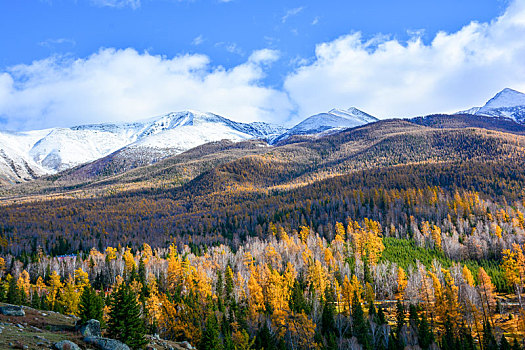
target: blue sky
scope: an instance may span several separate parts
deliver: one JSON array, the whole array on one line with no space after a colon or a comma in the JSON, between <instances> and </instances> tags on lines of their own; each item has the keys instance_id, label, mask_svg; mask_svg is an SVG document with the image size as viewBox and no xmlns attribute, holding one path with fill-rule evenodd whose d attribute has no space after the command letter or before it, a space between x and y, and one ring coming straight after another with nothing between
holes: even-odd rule
<instances>
[{"instance_id":1,"label":"blue sky","mask_svg":"<svg viewBox=\"0 0 525 350\"><path fill-rule=\"evenodd\" d=\"M62 0L22 1L0 0L0 127L12 129L23 129L93 122L131 120L188 108L212 111L240 121L264 120L288 124L333 107L344 108L355 106L380 117L405 116L447 111L482 103L503 87L525 88L524 67L519 58L524 46L525 11L524 1L451 0L431 1L376 1L172 0ZM488 61L486 57L491 52L501 53Z\"/></svg>"}]
</instances>

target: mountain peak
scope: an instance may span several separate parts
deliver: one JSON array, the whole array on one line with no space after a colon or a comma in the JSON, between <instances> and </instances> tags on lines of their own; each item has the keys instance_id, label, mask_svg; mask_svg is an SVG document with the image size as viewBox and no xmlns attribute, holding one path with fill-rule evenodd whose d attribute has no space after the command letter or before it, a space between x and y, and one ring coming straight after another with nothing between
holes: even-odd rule
<instances>
[{"instance_id":1,"label":"mountain peak","mask_svg":"<svg viewBox=\"0 0 525 350\"><path fill-rule=\"evenodd\" d=\"M360 126L368 123L377 121L378 119L354 107L350 107L348 110L334 108L327 112L314 115L307 118L272 141L272 143L276 143L295 135L319 135L334 132L338 130Z\"/></svg>"},{"instance_id":2,"label":"mountain peak","mask_svg":"<svg viewBox=\"0 0 525 350\"><path fill-rule=\"evenodd\" d=\"M328 114L351 120L358 120L364 123L367 123L377 121L378 119L369 114L364 112L356 107L351 107L345 110L335 108L326 113Z\"/></svg>"},{"instance_id":3,"label":"mountain peak","mask_svg":"<svg viewBox=\"0 0 525 350\"><path fill-rule=\"evenodd\" d=\"M525 106L525 94L515 90L509 88L505 88L488 101L481 109L480 112L484 110L499 108L507 108L519 106Z\"/></svg>"}]
</instances>

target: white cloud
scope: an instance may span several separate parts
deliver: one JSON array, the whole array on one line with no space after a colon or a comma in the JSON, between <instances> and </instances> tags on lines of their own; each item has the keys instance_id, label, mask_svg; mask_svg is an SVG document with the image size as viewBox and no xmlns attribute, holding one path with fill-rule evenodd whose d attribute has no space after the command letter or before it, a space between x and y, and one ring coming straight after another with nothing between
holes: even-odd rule
<instances>
[{"instance_id":1,"label":"white cloud","mask_svg":"<svg viewBox=\"0 0 525 350\"><path fill-rule=\"evenodd\" d=\"M120 8L129 7L133 9L138 9L141 5L141 0L91 0L92 3L97 6L105 7L109 7Z\"/></svg>"},{"instance_id":2,"label":"white cloud","mask_svg":"<svg viewBox=\"0 0 525 350\"><path fill-rule=\"evenodd\" d=\"M203 35L198 35L200 36L195 37L192 42L192 45L197 46L203 43L205 39L204 39Z\"/></svg>"},{"instance_id":3,"label":"white cloud","mask_svg":"<svg viewBox=\"0 0 525 350\"><path fill-rule=\"evenodd\" d=\"M65 45L74 46L76 45L76 41L72 39L64 38L59 38L57 39L48 39L39 43L39 45L45 47L52 48L59 45Z\"/></svg>"},{"instance_id":4,"label":"white cloud","mask_svg":"<svg viewBox=\"0 0 525 350\"><path fill-rule=\"evenodd\" d=\"M277 121L286 118L290 113L292 107L285 93L262 86L261 80L264 76L263 65L277 59L278 53L270 50L255 51L246 63L227 69L212 66L208 57L203 55L185 55L169 58L138 52L132 49L121 50L104 49L84 59L73 59L61 57L53 57L26 65L18 65L0 74L0 120L7 120L5 127L11 129L32 129L59 125L63 126L90 123L136 120L169 112L190 109L214 112L239 121L251 121L260 120Z\"/></svg>"},{"instance_id":5,"label":"white cloud","mask_svg":"<svg viewBox=\"0 0 525 350\"><path fill-rule=\"evenodd\" d=\"M304 10L304 7L300 6L302 7L292 8L294 9L289 9L281 19L282 23L286 23L286 22L289 18L297 15Z\"/></svg>"},{"instance_id":6,"label":"white cloud","mask_svg":"<svg viewBox=\"0 0 525 350\"><path fill-rule=\"evenodd\" d=\"M249 62L251 62L255 64L266 63L271 63L277 61L279 58L280 53L276 50L266 49L263 49L255 51L250 55L249 60Z\"/></svg>"},{"instance_id":7,"label":"white cloud","mask_svg":"<svg viewBox=\"0 0 525 350\"><path fill-rule=\"evenodd\" d=\"M417 31L408 43L402 43L397 40L379 36L370 40L364 40L360 33L345 35L333 41L317 45L314 62L302 65L287 77L284 85L291 98L299 107L299 113L302 117L335 107L355 106L379 117L410 116L441 112L449 112L481 104L501 89L509 87L525 92L525 0L519 0L510 4L503 15L489 23L471 23L454 33L439 32L428 45L423 43Z\"/></svg>"}]
</instances>

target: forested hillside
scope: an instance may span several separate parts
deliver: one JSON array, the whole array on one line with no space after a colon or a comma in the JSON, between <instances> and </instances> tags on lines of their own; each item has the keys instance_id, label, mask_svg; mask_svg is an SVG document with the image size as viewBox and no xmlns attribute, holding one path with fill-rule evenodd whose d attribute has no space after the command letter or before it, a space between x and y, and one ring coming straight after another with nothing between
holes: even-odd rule
<instances>
[{"instance_id":1,"label":"forested hillside","mask_svg":"<svg viewBox=\"0 0 525 350\"><path fill-rule=\"evenodd\" d=\"M386 120L315 139L293 139L272 148L257 140L238 143L223 142L208 144L142 168L114 161L111 157L27 184L4 188L0 206L0 274L5 300L81 315L80 299L91 287L101 291L108 307L101 311L100 319L111 323L111 298L126 285L136 297L146 329L170 340L188 340L200 349L356 348L375 349L429 348L506 349L523 347L525 320L521 296L525 279L525 260L522 246L525 236L525 137L522 129L506 119L500 123L466 116L435 116L413 120Z\"/></svg>"}]
</instances>

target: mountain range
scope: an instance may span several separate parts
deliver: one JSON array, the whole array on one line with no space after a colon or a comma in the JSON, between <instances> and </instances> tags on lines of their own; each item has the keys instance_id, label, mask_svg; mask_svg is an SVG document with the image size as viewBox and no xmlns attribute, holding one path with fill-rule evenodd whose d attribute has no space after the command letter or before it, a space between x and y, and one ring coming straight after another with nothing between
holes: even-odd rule
<instances>
[{"instance_id":1,"label":"mountain range","mask_svg":"<svg viewBox=\"0 0 525 350\"><path fill-rule=\"evenodd\" d=\"M172 113L138 122L130 123L85 125L67 128L55 128L23 132L0 132L0 184L12 184L36 179L42 176L55 174L65 171L76 178L87 179L103 175L113 175L125 172L135 168L151 164L208 143L226 140L237 142L249 140L260 140L258 147L274 146L294 143L317 138L378 121L378 119L352 106L348 110L335 109L311 116L291 128L262 122L246 123L239 123L215 114L190 111ZM525 121L525 94L511 89L504 89L491 99L482 107L476 107L456 113L464 116L460 124L521 132L521 126ZM454 122L458 124L458 119L430 117L414 118L413 122L423 125Z\"/></svg>"}]
</instances>

